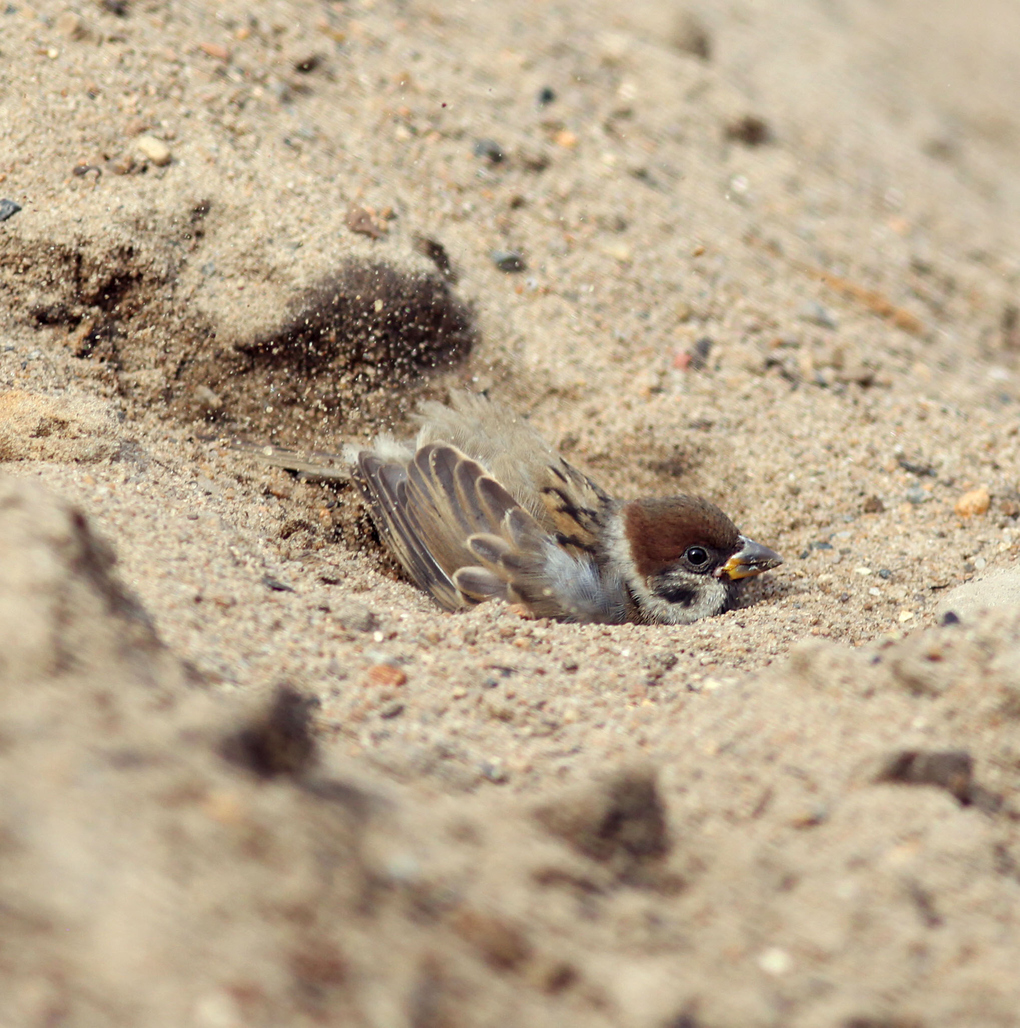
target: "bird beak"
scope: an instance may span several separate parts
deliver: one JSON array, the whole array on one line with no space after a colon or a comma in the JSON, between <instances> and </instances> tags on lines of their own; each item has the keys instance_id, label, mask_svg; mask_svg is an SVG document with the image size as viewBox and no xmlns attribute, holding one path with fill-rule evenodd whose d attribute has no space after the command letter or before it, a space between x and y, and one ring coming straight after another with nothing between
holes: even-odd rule
<instances>
[{"instance_id":1,"label":"bird beak","mask_svg":"<svg viewBox=\"0 0 1020 1028\"><path fill-rule=\"evenodd\" d=\"M772 550L740 535L741 549L714 573L718 576L736 580L757 575L767 570L774 568L783 563L781 556Z\"/></svg>"}]
</instances>

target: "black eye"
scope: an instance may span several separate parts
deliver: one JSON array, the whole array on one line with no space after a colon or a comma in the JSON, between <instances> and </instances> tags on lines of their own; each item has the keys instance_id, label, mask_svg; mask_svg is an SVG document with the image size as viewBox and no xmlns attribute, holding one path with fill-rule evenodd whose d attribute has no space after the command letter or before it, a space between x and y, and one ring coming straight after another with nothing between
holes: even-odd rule
<instances>
[{"instance_id":1,"label":"black eye","mask_svg":"<svg viewBox=\"0 0 1020 1028\"><path fill-rule=\"evenodd\" d=\"M710 558L708 551L703 547L697 545L688 547L684 553L684 557L693 567L701 567L707 564Z\"/></svg>"}]
</instances>

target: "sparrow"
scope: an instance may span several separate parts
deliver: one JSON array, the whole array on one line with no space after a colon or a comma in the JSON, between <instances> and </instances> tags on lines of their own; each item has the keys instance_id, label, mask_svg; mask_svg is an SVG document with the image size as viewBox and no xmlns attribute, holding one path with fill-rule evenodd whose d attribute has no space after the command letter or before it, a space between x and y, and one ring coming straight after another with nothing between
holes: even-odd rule
<instances>
[{"instance_id":1,"label":"sparrow","mask_svg":"<svg viewBox=\"0 0 1020 1028\"><path fill-rule=\"evenodd\" d=\"M347 447L344 456L381 538L412 580L447 611L459 611L496 598L516 605L532 617L584 623L686 624L730 609L744 580L782 564L778 553L745 537L718 507L702 497L686 495L625 501L614 498L560 456L527 421L505 406L480 395L457 392L449 405L425 402L416 418L419 428L413 442L400 442L388 435L379 436L370 448Z\"/></svg>"}]
</instances>

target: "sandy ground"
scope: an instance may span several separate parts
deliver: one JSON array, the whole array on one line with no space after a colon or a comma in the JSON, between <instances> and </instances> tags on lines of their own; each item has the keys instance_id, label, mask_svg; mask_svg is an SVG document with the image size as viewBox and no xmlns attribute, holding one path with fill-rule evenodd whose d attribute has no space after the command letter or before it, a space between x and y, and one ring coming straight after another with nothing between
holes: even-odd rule
<instances>
[{"instance_id":1,"label":"sandy ground","mask_svg":"<svg viewBox=\"0 0 1020 1028\"><path fill-rule=\"evenodd\" d=\"M1016 1024L1020 1007L1020 520L1020 123L1019 10L1010 2L677 4L397 2L20 4L0 15L0 319L0 1022L12 1025L264 1025L932 1028ZM687 628L576 626L527 621L495 604L447 616L397 574L347 484L272 467L267 446L330 452L383 428L402 432L417 401L479 388L520 408L572 460L620 495L701 491L787 562L752 585L741 608Z\"/></svg>"}]
</instances>

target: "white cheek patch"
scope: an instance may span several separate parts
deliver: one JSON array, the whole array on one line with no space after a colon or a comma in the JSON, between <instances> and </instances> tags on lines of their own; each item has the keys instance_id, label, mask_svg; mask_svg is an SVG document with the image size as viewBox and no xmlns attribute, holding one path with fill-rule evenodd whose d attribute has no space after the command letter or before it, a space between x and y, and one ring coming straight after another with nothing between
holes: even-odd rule
<instances>
[{"instance_id":1,"label":"white cheek patch","mask_svg":"<svg viewBox=\"0 0 1020 1028\"><path fill-rule=\"evenodd\" d=\"M693 599L689 604L671 603L650 589L644 580L636 578L631 584L631 589L644 615L651 621L668 624L688 624L723 612L729 604L730 592L726 583L710 576L702 576L692 585Z\"/></svg>"},{"instance_id":2,"label":"white cheek patch","mask_svg":"<svg viewBox=\"0 0 1020 1028\"><path fill-rule=\"evenodd\" d=\"M720 578L710 575L691 575L692 598L690 603L671 603L650 588L647 579L638 572L631 555L630 546L624 535L622 519L620 519L616 530L608 540L608 553L621 579L629 589L638 607L643 620L654 623L669 624L687 624L722 612L728 607L731 595L729 585Z\"/></svg>"}]
</instances>

